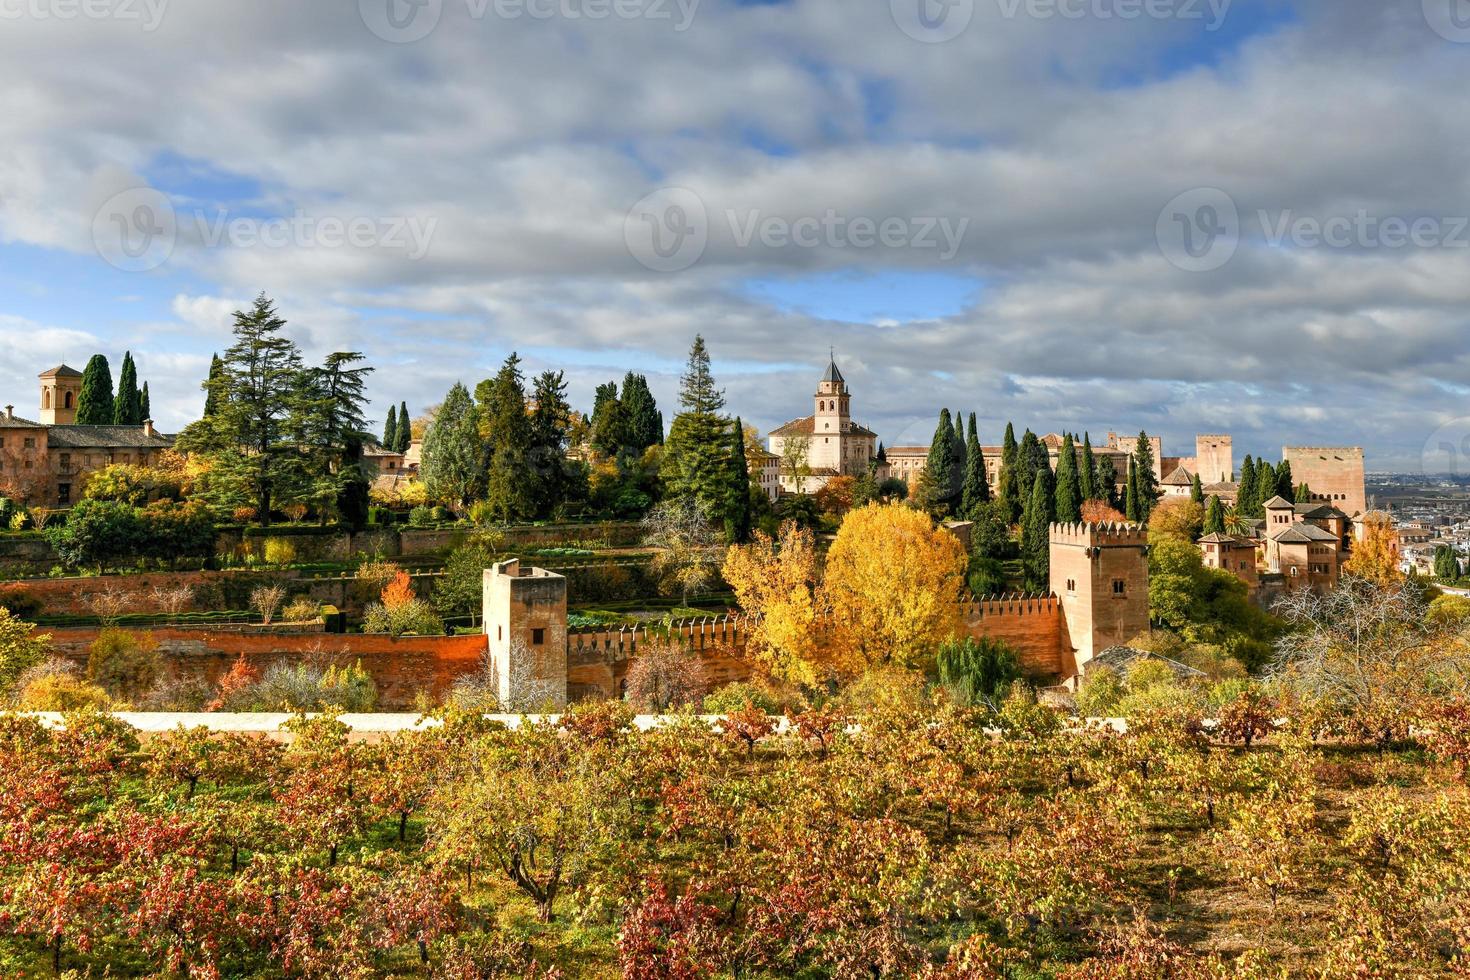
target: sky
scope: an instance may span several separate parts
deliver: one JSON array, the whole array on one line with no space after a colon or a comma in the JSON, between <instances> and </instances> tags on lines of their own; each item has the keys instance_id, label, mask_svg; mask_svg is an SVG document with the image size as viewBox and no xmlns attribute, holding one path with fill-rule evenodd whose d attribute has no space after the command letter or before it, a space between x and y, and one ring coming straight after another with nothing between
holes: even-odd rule
<instances>
[{"instance_id":1,"label":"sky","mask_svg":"<svg viewBox=\"0 0 1470 980\"><path fill-rule=\"evenodd\" d=\"M1363 445L1370 470L1470 472L1470 112L1470 0L119 0L0 0L0 400L34 418L41 370L132 350L161 428L172 432L198 414L210 354L228 346L232 312L267 292L311 360L340 349L368 355L374 418L402 400L420 414L458 380L472 386L516 350L527 373L564 369L575 406L589 408L595 385L639 370L671 418L680 369L695 333L704 334L731 411L764 431L807 413L830 348L848 380L855 417L891 445L928 443L940 408L976 413L987 444L1004 428L1161 434L1166 454L1190 455L1195 432L1231 432L1237 452L1279 458L1281 445Z\"/></svg>"}]
</instances>

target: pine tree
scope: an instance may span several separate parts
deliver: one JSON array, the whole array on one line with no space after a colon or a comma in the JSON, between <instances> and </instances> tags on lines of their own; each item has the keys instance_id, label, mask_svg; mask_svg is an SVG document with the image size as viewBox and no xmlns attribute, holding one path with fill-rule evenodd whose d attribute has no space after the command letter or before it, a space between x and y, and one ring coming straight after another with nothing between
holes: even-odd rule
<instances>
[{"instance_id":1,"label":"pine tree","mask_svg":"<svg viewBox=\"0 0 1470 980\"><path fill-rule=\"evenodd\" d=\"M1056 472L1055 510L1056 520L1065 523L1074 523L1081 521L1081 506L1083 499L1081 493L1076 447L1072 436L1068 434L1064 439L1060 452Z\"/></svg>"},{"instance_id":2,"label":"pine tree","mask_svg":"<svg viewBox=\"0 0 1470 980\"><path fill-rule=\"evenodd\" d=\"M300 467L306 482L300 496L312 500L322 521L333 510L352 526L366 526L367 475L362 466L362 447L368 439L366 415L366 378L374 369L362 365L364 358L360 352L332 352L321 365L299 372L296 406L288 422L289 437L301 451Z\"/></svg>"},{"instance_id":3,"label":"pine tree","mask_svg":"<svg viewBox=\"0 0 1470 980\"><path fill-rule=\"evenodd\" d=\"M390 405L389 410L385 424L381 443L384 448L391 451L397 446L397 413L396 406Z\"/></svg>"},{"instance_id":4,"label":"pine tree","mask_svg":"<svg viewBox=\"0 0 1470 980\"><path fill-rule=\"evenodd\" d=\"M626 420L628 448L640 454L649 447L663 442L662 418L644 375L628 372L623 380L620 400Z\"/></svg>"},{"instance_id":5,"label":"pine tree","mask_svg":"<svg viewBox=\"0 0 1470 980\"><path fill-rule=\"evenodd\" d=\"M1017 464L1017 459L1019 448L1015 437L1013 423L1007 423L1002 446L1001 468L999 479L998 495L1004 504L1008 522L1014 524L1019 520L1023 509Z\"/></svg>"},{"instance_id":6,"label":"pine tree","mask_svg":"<svg viewBox=\"0 0 1470 980\"><path fill-rule=\"evenodd\" d=\"M1084 501L1102 499L1102 495L1098 491L1098 480L1097 463L1090 440L1090 434L1084 433L1081 464L1079 471L1079 488Z\"/></svg>"},{"instance_id":7,"label":"pine tree","mask_svg":"<svg viewBox=\"0 0 1470 980\"><path fill-rule=\"evenodd\" d=\"M530 420L526 410L526 399L523 376L519 369L520 358L513 351L506 359L495 377L481 382L476 389L476 399L479 406L481 431L491 453L487 475L485 498L492 512L505 522L532 516L536 513L537 487L531 471L532 457L532 436Z\"/></svg>"},{"instance_id":8,"label":"pine tree","mask_svg":"<svg viewBox=\"0 0 1470 980\"><path fill-rule=\"evenodd\" d=\"M725 404L723 392L717 387L710 369L710 358L703 337L697 335L691 349L685 373L681 376L680 411L671 425L663 458L662 471L668 498L693 499L704 517L718 526L723 524L725 507L729 498L730 469L728 427L731 421L720 413Z\"/></svg>"},{"instance_id":9,"label":"pine tree","mask_svg":"<svg viewBox=\"0 0 1470 980\"><path fill-rule=\"evenodd\" d=\"M406 405L406 401L401 401L399 407L397 437L396 443L392 448L399 453L406 453L411 447L413 437L412 430L412 421Z\"/></svg>"},{"instance_id":10,"label":"pine tree","mask_svg":"<svg viewBox=\"0 0 1470 980\"><path fill-rule=\"evenodd\" d=\"M130 352L125 352L124 358L119 377L117 393L113 403L113 424L122 425L141 425L141 396L138 388L136 368Z\"/></svg>"},{"instance_id":11,"label":"pine tree","mask_svg":"<svg viewBox=\"0 0 1470 980\"><path fill-rule=\"evenodd\" d=\"M151 400L148 382L144 381L141 391L140 401L142 421L147 421L152 419L151 406Z\"/></svg>"},{"instance_id":12,"label":"pine tree","mask_svg":"<svg viewBox=\"0 0 1470 980\"><path fill-rule=\"evenodd\" d=\"M563 372L547 370L538 375L533 384L534 408L530 417L530 457L534 478L531 485L534 511L537 516L552 516L561 505L579 496L576 477L581 471L574 468L566 457L571 438L572 412L566 396L566 384Z\"/></svg>"},{"instance_id":13,"label":"pine tree","mask_svg":"<svg viewBox=\"0 0 1470 980\"><path fill-rule=\"evenodd\" d=\"M84 370L76 411L76 425L108 425L114 422L114 403L110 368L107 358L101 354L93 354Z\"/></svg>"},{"instance_id":14,"label":"pine tree","mask_svg":"<svg viewBox=\"0 0 1470 980\"><path fill-rule=\"evenodd\" d=\"M949 509L957 496L953 475L956 462L954 448L954 429L948 408L943 408L941 412L921 480L921 504L932 512L939 513Z\"/></svg>"},{"instance_id":15,"label":"pine tree","mask_svg":"<svg viewBox=\"0 0 1470 980\"><path fill-rule=\"evenodd\" d=\"M1045 591L1049 585L1049 542L1050 526L1054 518L1051 509L1054 499L1046 473L1037 473L1022 524L1022 548L1023 570L1027 588L1031 591Z\"/></svg>"},{"instance_id":16,"label":"pine tree","mask_svg":"<svg viewBox=\"0 0 1470 980\"><path fill-rule=\"evenodd\" d=\"M1192 478L1191 491L1191 499L1194 503L1203 504L1205 503L1202 484L1199 474L1194 474Z\"/></svg>"},{"instance_id":17,"label":"pine tree","mask_svg":"<svg viewBox=\"0 0 1470 980\"><path fill-rule=\"evenodd\" d=\"M1112 455L1103 455L1098 459L1096 485L1097 499L1106 503L1110 506L1116 508L1118 504L1117 487L1117 475Z\"/></svg>"},{"instance_id":18,"label":"pine tree","mask_svg":"<svg viewBox=\"0 0 1470 980\"><path fill-rule=\"evenodd\" d=\"M1224 507L1219 497L1212 495L1207 506L1203 528L1204 535L1217 534L1224 534L1226 529Z\"/></svg>"},{"instance_id":19,"label":"pine tree","mask_svg":"<svg viewBox=\"0 0 1470 980\"><path fill-rule=\"evenodd\" d=\"M980 521L984 505L990 501L991 495L983 452L975 429L975 417L973 412L970 417L967 445L967 465L961 493L961 514L965 520Z\"/></svg>"},{"instance_id":20,"label":"pine tree","mask_svg":"<svg viewBox=\"0 0 1470 980\"><path fill-rule=\"evenodd\" d=\"M750 536L752 518L751 509L751 488L748 464L746 456L744 431L741 419L737 416L731 431L731 442L729 451L730 473L727 502L725 507L724 524L727 543L736 544L745 542Z\"/></svg>"},{"instance_id":21,"label":"pine tree","mask_svg":"<svg viewBox=\"0 0 1470 980\"><path fill-rule=\"evenodd\" d=\"M480 497L484 492L487 470L485 443L481 435L477 408L464 384L456 383L449 391L425 433L422 449L421 474L429 497L461 504Z\"/></svg>"},{"instance_id":22,"label":"pine tree","mask_svg":"<svg viewBox=\"0 0 1470 980\"><path fill-rule=\"evenodd\" d=\"M223 362L218 354L213 354L206 382L202 385L207 393L202 415L205 419L215 416L219 411L222 397L227 388L224 378L225 369Z\"/></svg>"}]
</instances>

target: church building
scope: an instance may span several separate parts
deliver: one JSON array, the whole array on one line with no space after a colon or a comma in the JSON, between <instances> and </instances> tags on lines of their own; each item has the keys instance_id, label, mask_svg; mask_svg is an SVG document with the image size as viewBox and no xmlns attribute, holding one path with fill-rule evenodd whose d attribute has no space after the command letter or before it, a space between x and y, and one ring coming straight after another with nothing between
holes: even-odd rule
<instances>
[{"instance_id":1,"label":"church building","mask_svg":"<svg viewBox=\"0 0 1470 980\"><path fill-rule=\"evenodd\" d=\"M769 439L770 452L778 458L779 482L782 490L791 493L814 493L833 477L840 475L858 476L866 472L877 454L877 434L852 420L850 398L846 383L833 358L829 358L829 364L814 394L814 414L785 424L771 432Z\"/></svg>"}]
</instances>

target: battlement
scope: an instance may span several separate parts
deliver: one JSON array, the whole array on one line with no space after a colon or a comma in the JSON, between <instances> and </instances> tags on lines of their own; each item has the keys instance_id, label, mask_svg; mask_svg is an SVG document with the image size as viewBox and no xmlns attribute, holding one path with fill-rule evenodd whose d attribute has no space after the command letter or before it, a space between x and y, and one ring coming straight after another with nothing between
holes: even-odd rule
<instances>
[{"instance_id":1,"label":"battlement","mask_svg":"<svg viewBox=\"0 0 1470 980\"><path fill-rule=\"evenodd\" d=\"M1283 446L1283 458L1288 458L1293 454L1312 454L1329 455L1348 460L1361 460L1364 456L1364 450L1360 447L1328 446Z\"/></svg>"},{"instance_id":2,"label":"battlement","mask_svg":"<svg viewBox=\"0 0 1470 980\"><path fill-rule=\"evenodd\" d=\"M598 627L571 628L567 633L568 656L572 662L582 664L593 662L615 663L633 658L642 645L668 638L677 639L694 652L717 648L732 649L745 645L746 639L745 616L723 614L714 616L677 620L667 626L632 626L613 629Z\"/></svg>"},{"instance_id":3,"label":"battlement","mask_svg":"<svg viewBox=\"0 0 1470 980\"><path fill-rule=\"evenodd\" d=\"M1052 593L1026 593L1022 592L991 595L978 597L970 595L962 596L961 603L964 617L970 621L989 616L1052 615L1060 608L1060 599Z\"/></svg>"},{"instance_id":4,"label":"battlement","mask_svg":"<svg viewBox=\"0 0 1470 980\"><path fill-rule=\"evenodd\" d=\"M1099 524L1083 523L1055 523L1050 526L1050 544L1054 547L1128 547L1147 546L1147 529L1142 525L1126 522L1104 522Z\"/></svg>"},{"instance_id":5,"label":"battlement","mask_svg":"<svg viewBox=\"0 0 1470 980\"><path fill-rule=\"evenodd\" d=\"M1202 433L1196 436L1197 440L1212 440L1226 442L1231 442L1233 437L1229 434L1220 433L1216 434Z\"/></svg>"}]
</instances>

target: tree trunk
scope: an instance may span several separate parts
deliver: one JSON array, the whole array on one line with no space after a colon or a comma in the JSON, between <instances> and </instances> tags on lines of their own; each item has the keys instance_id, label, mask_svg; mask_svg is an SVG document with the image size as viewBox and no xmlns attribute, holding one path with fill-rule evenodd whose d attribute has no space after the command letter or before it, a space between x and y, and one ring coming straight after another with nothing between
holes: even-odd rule
<instances>
[{"instance_id":1,"label":"tree trunk","mask_svg":"<svg viewBox=\"0 0 1470 980\"><path fill-rule=\"evenodd\" d=\"M406 825L408 817L408 813L404 811L399 814L398 840L401 843L406 841Z\"/></svg>"},{"instance_id":2,"label":"tree trunk","mask_svg":"<svg viewBox=\"0 0 1470 980\"><path fill-rule=\"evenodd\" d=\"M52 949L52 960L53 970L56 975L60 976L61 968L62 936L58 934L53 938Z\"/></svg>"}]
</instances>

